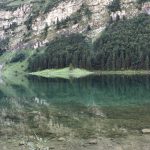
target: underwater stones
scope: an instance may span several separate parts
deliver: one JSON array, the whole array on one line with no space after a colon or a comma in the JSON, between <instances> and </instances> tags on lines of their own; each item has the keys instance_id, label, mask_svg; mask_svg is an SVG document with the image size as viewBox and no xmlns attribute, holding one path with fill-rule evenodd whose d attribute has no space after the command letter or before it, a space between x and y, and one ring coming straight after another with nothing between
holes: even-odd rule
<instances>
[{"instance_id":1,"label":"underwater stones","mask_svg":"<svg viewBox=\"0 0 150 150\"><path fill-rule=\"evenodd\" d=\"M56 148L54 146L50 146L49 149L51 150Z\"/></svg>"},{"instance_id":2,"label":"underwater stones","mask_svg":"<svg viewBox=\"0 0 150 150\"><path fill-rule=\"evenodd\" d=\"M19 144L19 146L24 146L25 144L24 140L23 142L22 140Z\"/></svg>"},{"instance_id":3,"label":"underwater stones","mask_svg":"<svg viewBox=\"0 0 150 150\"><path fill-rule=\"evenodd\" d=\"M36 148L37 150L47 150L47 149L44 148L43 145L40 144L39 143L36 145ZM48 150L49 150L49 149Z\"/></svg>"},{"instance_id":4,"label":"underwater stones","mask_svg":"<svg viewBox=\"0 0 150 150\"><path fill-rule=\"evenodd\" d=\"M92 145L97 144L97 142L98 144L97 139L91 139L88 143Z\"/></svg>"},{"instance_id":5,"label":"underwater stones","mask_svg":"<svg viewBox=\"0 0 150 150\"><path fill-rule=\"evenodd\" d=\"M61 137L57 139L59 140L57 141L63 142L61 141L65 141L65 138Z\"/></svg>"},{"instance_id":6,"label":"underwater stones","mask_svg":"<svg viewBox=\"0 0 150 150\"><path fill-rule=\"evenodd\" d=\"M41 115L41 112L39 111L32 111L31 114L36 115Z\"/></svg>"},{"instance_id":7,"label":"underwater stones","mask_svg":"<svg viewBox=\"0 0 150 150\"><path fill-rule=\"evenodd\" d=\"M125 134L129 132L128 131L126 128L119 128L119 131Z\"/></svg>"},{"instance_id":8,"label":"underwater stones","mask_svg":"<svg viewBox=\"0 0 150 150\"><path fill-rule=\"evenodd\" d=\"M35 137L31 135L31 136L28 137L28 141L34 141L36 138Z\"/></svg>"},{"instance_id":9,"label":"underwater stones","mask_svg":"<svg viewBox=\"0 0 150 150\"><path fill-rule=\"evenodd\" d=\"M150 134L150 129L142 129L142 133L145 134Z\"/></svg>"},{"instance_id":10,"label":"underwater stones","mask_svg":"<svg viewBox=\"0 0 150 150\"><path fill-rule=\"evenodd\" d=\"M89 112L94 115L97 116L102 117L102 118L106 117L102 110L99 108L95 106L91 106L93 107L89 108Z\"/></svg>"}]
</instances>

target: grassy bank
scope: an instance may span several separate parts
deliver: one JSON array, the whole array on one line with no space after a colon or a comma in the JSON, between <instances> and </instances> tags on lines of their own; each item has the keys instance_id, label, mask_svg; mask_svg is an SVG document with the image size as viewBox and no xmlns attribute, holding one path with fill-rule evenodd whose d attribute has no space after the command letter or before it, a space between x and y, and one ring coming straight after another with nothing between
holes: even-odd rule
<instances>
[{"instance_id":1,"label":"grassy bank","mask_svg":"<svg viewBox=\"0 0 150 150\"><path fill-rule=\"evenodd\" d=\"M95 71L95 74L98 75L150 75L150 70L125 70L121 71Z\"/></svg>"},{"instance_id":2,"label":"grassy bank","mask_svg":"<svg viewBox=\"0 0 150 150\"><path fill-rule=\"evenodd\" d=\"M23 52L25 53L25 54L27 58L22 61L18 61L18 62L11 63L11 60L15 57L18 52L14 51L10 51L6 52L2 55L0 57L0 62L1 66L3 63L3 67L1 71L0 72L1 76L2 75L3 80L4 80L10 83L19 85L22 84L26 84L26 78L24 77L27 73L26 72L28 64L28 56L29 58L32 54L32 51L28 50Z\"/></svg>"},{"instance_id":3,"label":"grassy bank","mask_svg":"<svg viewBox=\"0 0 150 150\"><path fill-rule=\"evenodd\" d=\"M132 70L116 71L93 71L93 72L83 69L76 68L72 70L69 69L69 67L61 69L49 69L36 72L29 73L31 74L29 75L33 75L49 78L61 78L68 79L72 77L73 78L79 78L84 77L90 75L150 75L150 71L148 70Z\"/></svg>"},{"instance_id":4,"label":"grassy bank","mask_svg":"<svg viewBox=\"0 0 150 150\"><path fill-rule=\"evenodd\" d=\"M79 78L89 75L93 74L94 73L84 69L82 69L77 68L70 70L68 66L67 68L59 69L49 69L41 71L30 73L31 75L42 76L40 77L55 78L63 78L68 79L72 77L75 78Z\"/></svg>"},{"instance_id":5,"label":"grassy bank","mask_svg":"<svg viewBox=\"0 0 150 150\"><path fill-rule=\"evenodd\" d=\"M21 61L19 60L15 62L10 62L14 59L12 58L15 58L18 53L19 52L13 51L9 52L11 51L9 51L5 53L1 56L0 57L0 64L3 64L4 66L2 70L2 75L4 76L11 77L17 75L21 75L25 74L28 64L28 60L27 58L31 56L32 52L28 50L26 51L22 51L26 57L25 59ZM21 51L20 52L21 54Z\"/></svg>"},{"instance_id":6,"label":"grassy bank","mask_svg":"<svg viewBox=\"0 0 150 150\"><path fill-rule=\"evenodd\" d=\"M49 78L61 78L68 79L72 77L73 78L79 78L94 74L95 75L148 75L150 74L150 70L129 70L111 71L104 71L96 70L92 72L84 69L81 69L77 68L70 70L68 66L67 68L57 69L48 69L40 71L29 73L29 74L39 76ZM28 74L27 72L28 64L28 58L32 56L35 52L33 51L27 50L29 51L24 51L25 55L26 55L26 59L22 61L14 62L16 63L11 63L12 57L13 59L16 55L16 52L7 52L0 56L0 64L4 64L4 66L2 70L2 75L7 78L11 79L14 77L21 77L25 75L26 74Z\"/></svg>"}]
</instances>

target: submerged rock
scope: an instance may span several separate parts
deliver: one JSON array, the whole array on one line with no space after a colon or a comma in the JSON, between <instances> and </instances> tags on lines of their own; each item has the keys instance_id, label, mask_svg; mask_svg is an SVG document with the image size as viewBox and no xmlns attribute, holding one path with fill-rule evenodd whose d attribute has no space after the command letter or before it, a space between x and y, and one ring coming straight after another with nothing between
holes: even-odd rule
<instances>
[{"instance_id":1,"label":"submerged rock","mask_svg":"<svg viewBox=\"0 0 150 150\"><path fill-rule=\"evenodd\" d=\"M19 144L19 146L24 146L25 144L24 140L23 142L22 140Z\"/></svg>"},{"instance_id":2,"label":"submerged rock","mask_svg":"<svg viewBox=\"0 0 150 150\"><path fill-rule=\"evenodd\" d=\"M60 141L65 141L65 138L61 137L57 140Z\"/></svg>"},{"instance_id":3,"label":"submerged rock","mask_svg":"<svg viewBox=\"0 0 150 150\"><path fill-rule=\"evenodd\" d=\"M51 150L56 148L54 146L50 146L49 149Z\"/></svg>"},{"instance_id":4,"label":"submerged rock","mask_svg":"<svg viewBox=\"0 0 150 150\"><path fill-rule=\"evenodd\" d=\"M98 144L97 139L93 139L89 141L89 144L97 144L97 142Z\"/></svg>"},{"instance_id":5,"label":"submerged rock","mask_svg":"<svg viewBox=\"0 0 150 150\"><path fill-rule=\"evenodd\" d=\"M145 134L150 134L150 129L142 129L142 133Z\"/></svg>"}]
</instances>

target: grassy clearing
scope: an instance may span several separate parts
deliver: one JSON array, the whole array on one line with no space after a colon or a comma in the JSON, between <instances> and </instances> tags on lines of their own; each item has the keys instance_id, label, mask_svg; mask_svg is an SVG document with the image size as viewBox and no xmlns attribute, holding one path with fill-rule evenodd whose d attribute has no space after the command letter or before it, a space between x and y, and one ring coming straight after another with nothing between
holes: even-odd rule
<instances>
[{"instance_id":1,"label":"grassy clearing","mask_svg":"<svg viewBox=\"0 0 150 150\"><path fill-rule=\"evenodd\" d=\"M9 83L19 85L26 84L23 82L26 82L26 78L24 77L26 73L26 69L28 64L27 61L23 61L23 62L12 63L6 64L2 70L2 73L3 79Z\"/></svg>"},{"instance_id":2,"label":"grassy clearing","mask_svg":"<svg viewBox=\"0 0 150 150\"><path fill-rule=\"evenodd\" d=\"M4 66L2 70L2 75L7 76L11 76L15 74L24 74L27 67L27 59L26 59L23 61L19 61L15 63L10 63L11 59L18 53L15 51L11 52L13 51L9 52L7 52L3 54L0 58L0 64L4 64ZM23 52L27 55L28 58L31 54L31 51L29 50Z\"/></svg>"},{"instance_id":3,"label":"grassy clearing","mask_svg":"<svg viewBox=\"0 0 150 150\"><path fill-rule=\"evenodd\" d=\"M10 51L12 52L6 52L2 55L0 57L0 64L2 64L10 61L13 56L15 55L15 51Z\"/></svg>"},{"instance_id":4,"label":"grassy clearing","mask_svg":"<svg viewBox=\"0 0 150 150\"><path fill-rule=\"evenodd\" d=\"M74 68L76 69L70 70L69 67L66 68L60 69L49 69L41 71L31 73L29 74L33 75L49 78L61 78L68 79L72 77L75 78L79 78L87 76L93 74L93 72L88 71L84 69Z\"/></svg>"},{"instance_id":5,"label":"grassy clearing","mask_svg":"<svg viewBox=\"0 0 150 150\"><path fill-rule=\"evenodd\" d=\"M4 64L4 66L1 71L2 71L1 73L4 79L10 82L10 83L21 84L25 81L24 75L26 75L26 71L28 64L28 57L31 57L34 52L35 51L29 50L25 50L23 51L24 53L27 57L24 61L19 61L14 63L10 63L11 59L19 52L15 51L10 51L6 52L1 56L0 57L0 64Z\"/></svg>"},{"instance_id":6,"label":"grassy clearing","mask_svg":"<svg viewBox=\"0 0 150 150\"><path fill-rule=\"evenodd\" d=\"M58 69L49 69L41 71L31 73L29 74L33 75L49 78L61 78L68 79L72 77L75 78L79 78L84 77L90 75L149 75L150 73L150 71L146 70L133 70L117 71L97 71L91 72L87 70L77 68L72 70L69 69L69 66L68 68Z\"/></svg>"},{"instance_id":7,"label":"grassy clearing","mask_svg":"<svg viewBox=\"0 0 150 150\"><path fill-rule=\"evenodd\" d=\"M95 71L95 74L98 75L150 75L150 70L125 70L121 71Z\"/></svg>"},{"instance_id":8,"label":"grassy clearing","mask_svg":"<svg viewBox=\"0 0 150 150\"><path fill-rule=\"evenodd\" d=\"M7 5L10 6L16 6L24 4L27 4L33 1L31 0L23 0L25 1L21 0L16 0L11 2Z\"/></svg>"}]
</instances>

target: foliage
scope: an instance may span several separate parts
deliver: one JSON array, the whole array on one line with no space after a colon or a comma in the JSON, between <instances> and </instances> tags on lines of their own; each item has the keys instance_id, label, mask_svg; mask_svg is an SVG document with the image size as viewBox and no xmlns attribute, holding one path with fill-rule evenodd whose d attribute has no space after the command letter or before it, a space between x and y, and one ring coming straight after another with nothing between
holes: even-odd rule
<instances>
[{"instance_id":1,"label":"foliage","mask_svg":"<svg viewBox=\"0 0 150 150\"><path fill-rule=\"evenodd\" d=\"M48 4L46 4L46 7L44 9L44 13L48 13L52 8L56 6L62 1L64 0L49 0Z\"/></svg>"},{"instance_id":2,"label":"foliage","mask_svg":"<svg viewBox=\"0 0 150 150\"><path fill-rule=\"evenodd\" d=\"M89 9L88 5L84 4L83 4L80 9L83 10L83 14L89 18L87 19L90 19L92 14L91 10Z\"/></svg>"},{"instance_id":3,"label":"foliage","mask_svg":"<svg viewBox=\"0 0 150 150\"><path fill-rule=\"evenodd\" d=\"M13 32L17 26L18 26L16 22L14 22L10 25L10 28Z\"/></svg>"},{"instance_id":4,"label":"foliage","mask_svg":"<svg viewBox=\"0 0 150 150\"><path fill-rule=\"evenodd\" d=\"M45 25L47 26L45 26L43 34L44 38L46 38L48 34L48 30L49 28L47 24Z\"/></svg>"},{"instance_id":5,"label":"foliage","mask_svg":"<svg viewBox=\"0 0 150 150\"><path fill-rule=\"evenodd\" d=\"M69 26L71 24L76 24L80 22L82 20L83 16L86 16L89 20L91 17L92 13L87 5L83 4L79 10L71 15L71 16L66 18L66 19L61 21L57 21L57 23L56 28L59 29L65 28Z\"/></svg>"},{"instance_id":6,"label":"foliage","mask_svg":"<svg viewBox=\"0 0 150 150\"><path fill-rule=\"evenodd\" d=\"M120 0L113 0L108 6L108 10L111 12L115 12L121 10L121 7Z\"/></svg>"},{"instance_id":7,"label":"foliage","mask_svg":"<svg viewBox=\"0 0 150 150\"><path fill-rule=\"evenodd\" d=\"M150 35L149 37L150 31L150 19L149 15L143 14L139 15L139 16L129 20L124 20L116 22L112 24L108 27L106 29L101 36L94 44L95 56L94 64L94 68L99 69L106 70L106 69L110 70L131 69L149 69L150 67L150 61L149 63L150 55L150 45L149 40L150 42Z\"/></svg>"},{"instance_id":8,"label":"foliage","mask_svg":"<svg viewBox=\"0 0 150 150\"><path fill-rule=\"evenodd\" d=\"M57 38L51 42L49 44L43 54L38 53L29 59L29 64L28 68L30 71L34 71L46 69L51 68L61 68L68 67L71 63L75 67L90 69L107 70L112 70L143 69L150 70L150 35L149 37L150 31L150 17L145 14L141 14L133 19L125 20L120 20L109 25L97 40L93 44L92 48L83 35L79 34L73 34L69 36Z\"/></svg>"},{"instance_id":9,"label":"foliage","mask_svg":"<svg viewBox=\"0 0 150 150\"><path fill-rule=\"evenodd\" d=\"M10 6L6 5L9 3L2 2L4 3L0 3L0 10L13 11L15 11L17 8L17 6Z\"/></svg>"},{"instance_id":10,"label":"foliage","mask_svg":"<svg viewBox=\"0 0 150 150\"><path fill-rule=\"evenodd\" d=\"M9 43L9 38L5 38L7 39L0 39L0 55L1 55L8 49Z\"/></svg>"},{"instance_id":11,"label":"foliage","mask_svg":"<svg viewBox=\"0 0 150 150\"><path fill-rule=\"evenodd\" d=\"M39 15L39 12L37 11L36 11L32 12L32 13L25 22L24 24L26 25L28 30L31 30L32 26L32 23L35 18Z\"/></svg>"},{"instance_id":12,"label":"foliage","mask_svg":"<svg viewBox=\"0 0 150 150\"><path fill-rule=\"evenodd\" d=\"M85 68L90 67L90 63L87 62L90 60L91 52L87 43L85 40L85 38L80 34L73 34L67 37L62 37L58 38L51 42L50 42L48 46L43 54L37 54L30 58L29 61L29 68L28 68L30 71L34 71L51 68L62 68L67 67L71 64L75 67Z\"/></svg>"},{"instance_id":13,"label":"foliage","mask_svg":"<svg viewBox=\"0 0 150 150\"><path fill-rule=\"evenodd\" d=\"M142 4L146 2L150 2L150 0L137 0L138 5L139 4Z\"/></svg>"},{"instance_id":14,"label":"foliage","mask_svg":"<svg viewBox=\"0 0 150 150\"><path fill-rule=\"evenodd\" d=\"M19 61L21 62L26 59L26 56L24 52L18 52L20 53L16 53L16 55L11 59L10 63L20 62Z\"/></svg>"},{"instance_id":15,"label":"foliage","mask_svg":"<svg viewBox=\"0 0 150 150\"><path fill-rule=\"evenodd\" d=\"M72 68L68 67L60 69L48 69L36 72L30 73L30 74L43 77L50 78L60 78L69 79L73 77L74 78L78 78L87 76L92 74L93 73L84 69L74 68L72 65Z\"/></svg>"}]
</instances>

